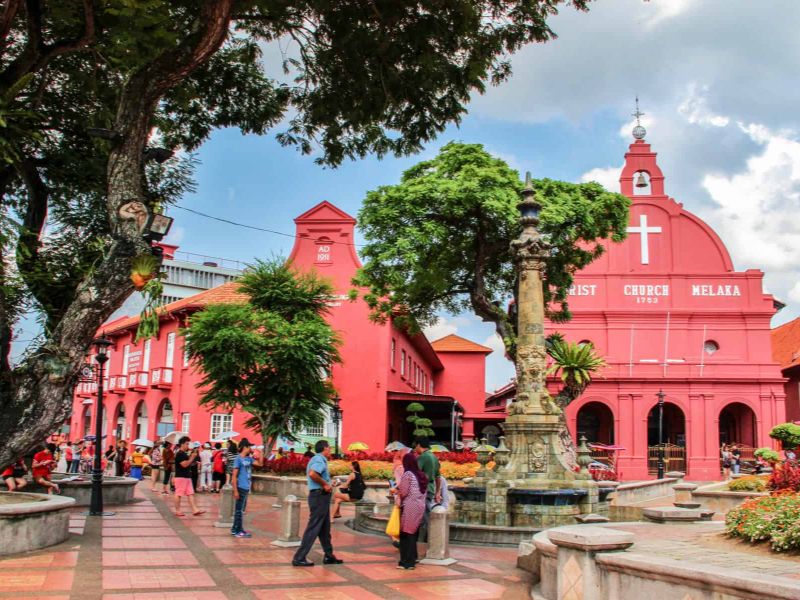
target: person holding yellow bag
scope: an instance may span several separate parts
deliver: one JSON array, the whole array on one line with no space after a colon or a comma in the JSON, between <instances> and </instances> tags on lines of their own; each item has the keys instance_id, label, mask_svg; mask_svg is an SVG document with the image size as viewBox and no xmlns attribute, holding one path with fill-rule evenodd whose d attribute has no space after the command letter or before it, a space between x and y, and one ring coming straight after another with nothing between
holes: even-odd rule
<instances>
[{"instance_id":1,"label":"person holding yellow bag","mask_svg":"<svg viewBox=\"0 0 800 600\"><path fill-rule=\"evenodd\" d=\"M404 473L398 484L397 488L391 490L401 501L399 534L400 540L400 560L398 564L398 569L410 570L415 568L417 561L417 538L419 530L425 515L425 502L428 482L427 477L419 468L416 456L410 452L403 457L403 465ZM390 526L398 507L395 506L389 524ZM389 525L386 532L389 533Z\"/></svg>"}]
</instances>

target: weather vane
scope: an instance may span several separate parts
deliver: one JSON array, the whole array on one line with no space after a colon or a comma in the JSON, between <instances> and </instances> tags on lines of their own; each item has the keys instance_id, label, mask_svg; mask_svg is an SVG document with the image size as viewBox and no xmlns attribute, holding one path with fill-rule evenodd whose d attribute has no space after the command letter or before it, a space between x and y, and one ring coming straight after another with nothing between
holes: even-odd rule
<instances>
[{"instance_id":1,"label":"weather vane","mask_svg":"<svg viewBox=\"0 0 800 600\"><path fill-rule=\"evenodd\" d=\"M639 105L638 94L635 98L635 102L636 110L632 114L636 119L636 125L633 129L632 134L635 139L640 140L644 138L646 134L646 129L642 126L640 122L640 118L646 114L640 111Z\"/></svg>"}]
</instances>

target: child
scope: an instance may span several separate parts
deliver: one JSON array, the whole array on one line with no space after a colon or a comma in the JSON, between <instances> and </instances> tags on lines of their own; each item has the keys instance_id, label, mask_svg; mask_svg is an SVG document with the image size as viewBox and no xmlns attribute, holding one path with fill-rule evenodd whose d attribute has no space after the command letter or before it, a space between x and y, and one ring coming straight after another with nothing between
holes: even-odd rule
<instances>
[{"instance_id":1,"label":"child","mask_svg":"<svg viewBox=\"0 0 800 600\"><path fill-rule=\"evenodd\" d=\"M263 460L259 455L251 456L251 445L248 439L244 437L239 444L239 455L234 459L233 466L232 484L234 497L236 501L233 526L231 532L237 538L249 538L253 536L243 528L243 514L246 507L247 499L251 487L252 465L262 466Z\"/></svg>"},{"instance_id":2,"label":"child","mask_svg":"<svg viewBox=\"0 0 800 600\"><path fill-rule=\"evenodd\" d=\"M34 481L47 489L49 494L61 492L59 486L50 480L50 474L56 464L53 455L56 448L54 443L44 445L44 449L34 455L32 466L32 474Z\"/></svg>"},{"instance_id":3,"label":"child","mask_svg":"<svg viewBox=\"0 0 800 600\"><path fill-rule=\"evenodd\" d=\"M137 447L130 457L130 476L135 479L140 480L142 479L142 469L145 463L145 459L146 457L142 447Z\"/></svg>"}]
</instances>

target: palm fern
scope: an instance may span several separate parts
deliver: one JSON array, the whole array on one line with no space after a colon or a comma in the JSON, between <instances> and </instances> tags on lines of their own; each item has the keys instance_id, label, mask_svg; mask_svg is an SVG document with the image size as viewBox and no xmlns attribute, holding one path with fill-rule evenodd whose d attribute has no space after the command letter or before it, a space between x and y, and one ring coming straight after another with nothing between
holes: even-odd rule
<instances>
[{"instance_id":1,"label":"palm fern","mask_svg":"<svg viewBox=\"0 0 800 600\"><path fill-rule=\"evenodd\" d=\"M555 398L562 408L574 400L584 391L591 381L594 374L607 364L605 360L597 354L593 345L589 343L574 343L565 341L561 339L555 339L548 345L547 352L554 361L546 374L551 375L558 375L564 385Z\"/></svg>"}]
</instances>

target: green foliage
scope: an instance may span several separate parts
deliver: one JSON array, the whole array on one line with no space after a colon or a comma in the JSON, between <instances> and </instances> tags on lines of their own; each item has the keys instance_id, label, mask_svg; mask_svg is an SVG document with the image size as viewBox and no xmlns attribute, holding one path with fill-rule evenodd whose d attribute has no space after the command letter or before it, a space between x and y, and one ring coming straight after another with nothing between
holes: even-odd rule
<instances>
[{"instance_id":1,"label":"green foliage","mask_svg":"<svg viewBox=\"0 0 800 600\"><path fill-rule=\"evenodd\" d=\"M800 446L800 425L792 423L784 423L776 426L769 432L769 436L781 442L784 449L792 449Z\"/></svg>"},{"instance_id":2,"label":"green foliage","mask_svg":"<svg viewBox=\"0 0 800 600\"><path fill-rule=\"evenodd\" d=\"M800 493L785 493L751 499L728 512L726 516L726 528L728 535L744 539L752 543L769 541L772 549L777 552L800 550Z\"/></svg>"},{"instance_id":3,"label":"green foliage","mask_svg":"<svg viewBox=\"0 0 800 600\"><path fill-rule=\"evenodd\" d=\"M547 351L553 362L548 371L548 375L558 375L564 384L566 390L570 390L568 394L561 393L560 396L568 395L570 401L578 397L589 384L594 373L606 365L605 360L597 354L592 344L580 344L555 339L547 346Z\"/></svg>"},{"instance_id":4,"label":"green foliage","mask_svg":"<svg viewBox=\"0 0 800 600\"><path fill-rule=\"evenodd\" d=\"M434 323L441 311L456 313L469 309L486 321L494 322L498 333L513 354L516 323L502 307L515 296L516 280L509 243L521 233L517 206L522 185L518 174L503 161L490 155L480 144L450 143L444 146L434 159L423 161L403 173L400 183L368 192L358 220L367 243L361 253L365 263L354 283L368 289L364 297L375 319L384 320L402 306L408 315L396 319L412 329ZM576 184L543 179L535 182L536 198L542 204L540 230L552 247L546 259L544 294L552 321L570 318L567 295L575 271L586 266L603 253L605 240L621 241L627 233L629 198L605 190L597 183Z\"/></svg>"},{"instance_id":5,"label":"green foliage","mask_svg":"<svg viewBox=\"0 0 800 600\"><path fill-rule=\"evenodd\" d=\"M780 457L779 453L774 450L770 448L759 448L754 451L754 455L756 458L760 458L769 463L775 463L779 461Z\"/></svg>"},{"instance_id":6,"label":"green foliage","mask_svg":"<svg viewBox=\"0 0 800 600\"><path fill-rule=\"evenodd\" d=\"M313 273L296 273L280 259L265 262L260 261L250 268L241 279L239 289L250 298L247 303L215 304L194 315L185 331L187 351L203 374L201 403L230 410L236 407L252 414L246 425L259 431L268 445L279 435L295 440L294 431L321 423L324 409L331 405L335 393L326 373L332 364L340 361L338 350L340 340L323 318L332 289L329 283Z\"/></svg>"},{"instance_id":7,"label":"green foliage","mask_svg":"<svg viewBox=\"0 0 800 600\"><path fill-rule=\"evenodd\" d=\"M411 413L413 413L406 418L407 422L411 423L415 426L412 434L415 438L424 436L428 437L433 436L435 432L431 428L433 422L429 419L420 415L425 409L421 403L413 402L406 406L406 411Z\"/></svg>"},{"instance_id":8,"label":"green foliage","mask_svg":"<svg viewBox=\"0 0 800 600\"><path fill-rule=\"evenodd\" d=\"M727 485L729 491L747 491L764 492L767 488L767 476L745 476L730 481Z\"/></svg>"}]
</instances>

